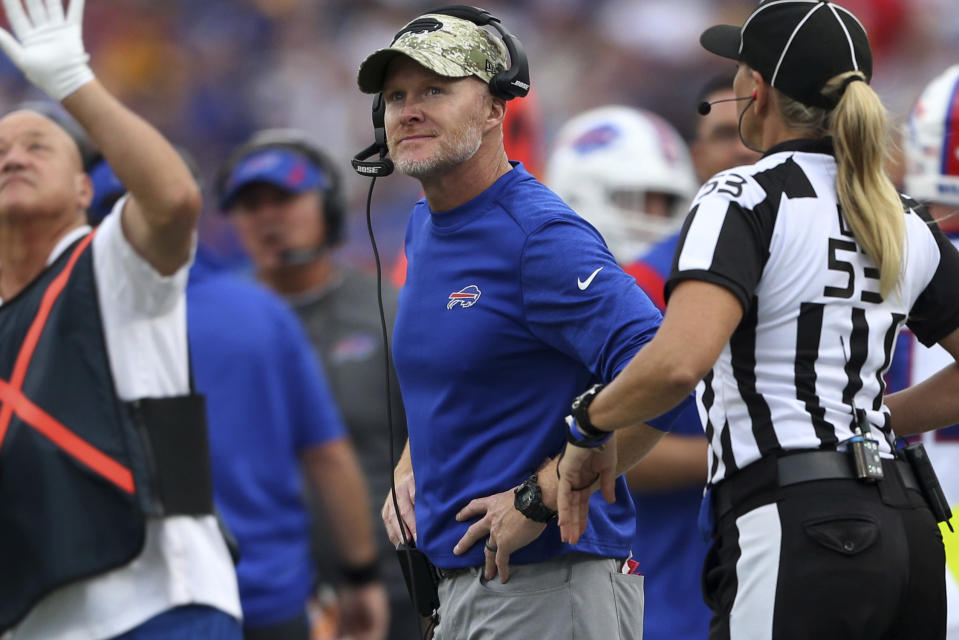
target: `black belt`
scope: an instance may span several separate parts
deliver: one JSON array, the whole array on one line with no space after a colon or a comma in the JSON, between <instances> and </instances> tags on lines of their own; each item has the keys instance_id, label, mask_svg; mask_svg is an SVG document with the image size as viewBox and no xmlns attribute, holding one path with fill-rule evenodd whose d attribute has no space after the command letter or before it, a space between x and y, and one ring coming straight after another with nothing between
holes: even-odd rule
<instances>
[{"instance_id":1,"label":"black belt","mask_svg":"<svg viewBox=\"0 0 959 640\"><path fill-rule=\"evenodd\" d=\"M478 566L472 566L452 568L442 568L436 567L436 572L437 576L440 581L457 577L468 573L474 570L483 568L483 564Z\"/></svg>"},{"instance_id":2,"label":"black belt","mask_svg":"<svg viewBox=\"0 0 959 640\"><path fill-rule=\"evenodd\" d=\"M764 458L739 471L713 488L715 514L721 516L749 497L765 491L811 481L839 479L857 480L850 458L848 453L833 451L809 451L776 457ZM920 487L908 462L891 459L882 459L884 478L878 482L894 481L898 478L904 488L919 491Z\"/></svg>"}]
</instances>

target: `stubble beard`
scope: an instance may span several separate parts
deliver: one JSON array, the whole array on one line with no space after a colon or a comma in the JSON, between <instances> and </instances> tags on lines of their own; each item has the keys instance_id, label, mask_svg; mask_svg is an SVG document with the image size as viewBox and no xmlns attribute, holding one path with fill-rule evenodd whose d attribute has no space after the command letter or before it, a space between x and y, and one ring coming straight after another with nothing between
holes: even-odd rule
<instances>
[{"instance_id":1,"label":"stubble beard","mask_svg":"<svg viewBox=\"0 0 959 640\"><path fill-rule=\"evenodd\" d=\"M402 157L394 160L396 167L404 174L419 180L428 179L445 173L454 167L472 158L478 151L482 144L482 131L480 123L471 119L465 126L451 134L445 140L441 139L440 149L431 157L423 159L414 160Z\"/></svg>"}]
</instances>

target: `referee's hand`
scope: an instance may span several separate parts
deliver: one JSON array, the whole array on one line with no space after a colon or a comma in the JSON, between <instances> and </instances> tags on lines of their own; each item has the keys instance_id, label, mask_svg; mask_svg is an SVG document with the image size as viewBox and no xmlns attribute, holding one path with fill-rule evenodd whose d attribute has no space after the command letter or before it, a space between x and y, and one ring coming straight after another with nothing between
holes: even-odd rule
<instances>
[{"instance_id":1,"label":"referee's hand","mask_svg":"<svg viewBox=\"0 0 959 640\"><path fill-rule=\"evenodd\" d=\"M590 448L579 447L567 444L557 467L559 478L557 498L558 506L558 521L562 540L570 544L575 544L586 528L590 497L597 489L601 489L604 497L609 504L615 502L615 472L617 460L616 441L615 437L601 446Z\"/></svg>"}]
</instances>

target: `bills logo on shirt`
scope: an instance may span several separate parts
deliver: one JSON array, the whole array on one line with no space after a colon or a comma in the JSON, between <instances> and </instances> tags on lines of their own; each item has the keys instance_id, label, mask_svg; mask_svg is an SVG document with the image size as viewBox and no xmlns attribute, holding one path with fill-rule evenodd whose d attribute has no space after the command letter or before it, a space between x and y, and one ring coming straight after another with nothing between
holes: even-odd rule
<instances>
[{"instance_id":1,"label":"bills logo on shirt","mask_svg":"<svg viewBox=\"0 0 959 640\"><path fill-rule=\"evenodd\" d=\"M472 306L477 302L481 295L480 289L475 285L469 285L461 290L450 294L447 309L451 310L459 304L464 308L468 308Z\"/></svg>"}]
</instances>

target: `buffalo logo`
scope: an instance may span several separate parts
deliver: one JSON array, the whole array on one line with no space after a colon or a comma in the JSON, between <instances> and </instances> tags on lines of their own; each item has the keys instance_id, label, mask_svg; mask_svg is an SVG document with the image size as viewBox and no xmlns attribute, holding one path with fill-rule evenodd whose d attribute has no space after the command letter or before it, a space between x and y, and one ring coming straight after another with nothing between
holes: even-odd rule
<instances>
[{"instance_id":1,"label":"buffalo logo","mask_svg":"<svg viewBox=\"0 0 959 640\"><path fill-rule=\"evenodd\" d=\"M459 304L464 308L472 307L477 302L480 297L481 293L480 289L475 285L469 285L461 290L450 294L447 309L452 309Z\"/></svg>"},{"instance_id":2,"label":"buffalo logo","mask_svg":"<svg viewBox=\"0 0 959 640\"><path fill-rule=\"evenodd\" d=\"M434 32L442 29L443 23L433 18L421 18L411 22L395 35L391 44L393 44L403 35L407 33L420 34L424 34Z\"/></svg>"},{"instance_id":3,"label":"buffalo logo","mask_svg":"<svg viewBox=\"0 0 959 640\"><path fill-rule=\"evenodd\" d=\"M337 364L341 364L347 362L355 362L364 360L374 352L378 343L378 339L375 335L362 332L358 332L347 336L340 340L334 343L330 353L332 361Z\"/></svg>"},{"instance_id":4,"label":"buffalo logo","mask_svg":"<svg viewBox=\"0 0 959 640\"><path fill-rule=\"evenodd\" d=\"M577 153L585 154L611 146L622 134L620 130L613 124L606 123L593 127L580 135L570 144Z\"/></svg>"}]
</instances>

